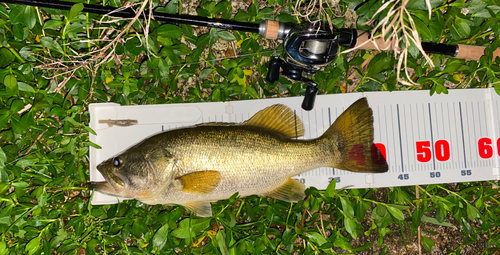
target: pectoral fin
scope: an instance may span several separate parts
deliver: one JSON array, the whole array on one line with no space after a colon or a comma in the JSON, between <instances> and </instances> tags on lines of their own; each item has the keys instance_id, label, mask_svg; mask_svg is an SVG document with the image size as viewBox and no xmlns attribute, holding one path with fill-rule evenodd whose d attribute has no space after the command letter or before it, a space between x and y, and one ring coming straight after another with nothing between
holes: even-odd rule
<instances>
[{"instance_id":1,"label":"pectoral fin","mask_svg":"<svg viewBox=\"0 0 500 255\"><path fill-rule=\"evenodd\" d=\"M289 178L284 184L273 190L264 194L266 196L278 199L289 202L296 202L301 200L304 199L305 195L304 190L305 192L305 185L296 180Z\"/></svg>"},{"instance_id":2,"label":"pectoral fin","mask_svg":"<svg viewBox=\"0 0 500 255\"><path fill-rule=\"evenodd\" d=\"M182 205L185 207L196 214L197 216L202 217L211 217L212 215L211 205L209 202L203 201L196 201L192 202L189 202Z\"/></svg>"},{"instance_id":3,"label":"pectoral fin","mask_svg":"<svg viewBox=\"0 0 500 255\"><path fill-rule=\"evenodd\" d=\"M185 192L199 194L206 194L212 192L219 184L221 180L221 174L217 171L198 171L200 172L195 172L184 175L180 177L176 178L182 186L182 191Z\"/></svg>"}]
</instances>

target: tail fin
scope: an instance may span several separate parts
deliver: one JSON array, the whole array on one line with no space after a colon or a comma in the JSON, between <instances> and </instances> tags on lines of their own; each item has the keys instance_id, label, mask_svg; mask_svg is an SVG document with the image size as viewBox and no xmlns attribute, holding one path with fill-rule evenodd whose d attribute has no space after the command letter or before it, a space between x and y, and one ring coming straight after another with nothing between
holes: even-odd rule
<instances>
[{"instance_id":1,"label":"tail fin","mask_svg":"<svg viewBox=\"0 0 500 255\"><path fill-rule=\"evenodd\" d=\"M374 133L373 126L373 113L367 102L366 98L361 98L354 103L339 116L332 125L321 137L326 139L336 147L332 150L336 152L331 167L356 172L370 172L379 173L386 172L388 168L387 162L377 146L373 142Z\"/></svg>"}]
</instances>

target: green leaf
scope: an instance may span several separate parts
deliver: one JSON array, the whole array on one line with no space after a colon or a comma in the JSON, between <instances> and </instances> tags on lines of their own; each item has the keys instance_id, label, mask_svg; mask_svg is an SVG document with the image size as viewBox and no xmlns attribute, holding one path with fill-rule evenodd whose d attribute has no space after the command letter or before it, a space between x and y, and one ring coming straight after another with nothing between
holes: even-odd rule
<instances>
[{"instance_id":1,"label":"green leaf","mask_svg":"<svg viewBox=\"0 0 500 255\"><path fill-rule=\"evenodd\" d=\"M408 2L408 9L419 10L428 10L428 8L426 4L426 1L420 0L413 0ZM441 0L430 0L431 6L433 8L434 8L442 4L444 2Z\"/></svg>"},{"instance_id":2,"label":"green leaf","mask_svg":"<svg viewBox=\"0 0 500 255\"><path fill-rule=\"evenodd\" d=\"M398 220L404 220L404 215L401 210L397 208L390 205L387 205L387 208L391 215Z\"/></svg>"},{"instance_id":3,"label":"green leaf","mask_svg":"<svg viewBox=\"0 0 500 255\"><path fill-rule=\"evenodd\" d=\"M319 233L316 232L312 233L306 233L306 237L307 237L312 241L319 245L320 246L327 242L327 240Z\"/></svg>"},{"instance_id":4,"label":"green leaf","mask_svg":"<svg viewBox=\"0 0 500 255\"><path fill-rule=\"evenodd\" d=\"M207 68L202 70L201 70L199 74L199 78L202 79L202 80L207 78L212 72L212 68Z\"/></svg>"},{"instance_id":5,"label":"green leaf","mask_svg":"<svg viewBox=\"0 0 500 255\"><path fill-rule=\"evenodd\" d=\"M25 248L25 250L29 255L33 254L37 252L40 246L40 239L42 239L38 236L29 241Z\"/></svg>"},{"instance_id":6,"label":"green leaf","mask_svg":"<svg viewBox=\"0 0 500 255\"><path fill-rule=\"evenodd\" d=\"M43 187L43 190L41 194L37 197L38 203L39 206L42 207L46 204L48 195L46 191L45 187Z\"/></svg>"},{"instance_id":7,"label":"green leaf","mask_svg":"<svg viewBox=\"0 0 500 255\"><path fill-rule=\"evenodd\" d=\"M500 94L500 82L499 84L498 82L494 84L494 89L499 96Z\"/></svg>"},{"instance_id":8,"label":"green leaf","mask_svg":"<svg viewBox=\"0 0 500 255\"><path fill-rule=\"evenodd\" d=\"M15 56L6 48L1 48L0 51L0 68L1 68L5 67L9 65L15 60Z\"/></svg>"},{"instance_id":9,"label":"green leaf","mask_svg":"<svg viewBox=\"0 0 500 255\"><path fill-rule=\"evenodd\" d=\"M225 31L219 31L217 34L220 38L226 41L235 41L236 39L235 37L231 32L227 31L223 30Z\"/></svg>"},{"instance_id":10,"label":"green leaf","mask_svg":"<svg viewBox=\"0 0 500 255\"><path fill-rule=\"evenodd\" d=\"M424 247L427 251L431 252L432 246L436 245L435 244L434 241L433 241L429 238L423 235L422 236L422 243Z\"/></svg>"},{"instance_id":11,"label":"green leaf","mask_svg":"<svg viewBox=\"0 0 500 255\"><path fill-rule=\"evenodd\" d=\"M467 203L467 216L470 221L474 220L478 218L480 218L480 214L478 209L470 204L471 203Z\"/></svg>"},{"instance_id":12,"label":"green leaf","mask_svg":"<svg viewBox=\"0 0 500 255\"><path fill-rule=\"evenodd\" d=\"M137 37L134 37L126 41L125 46L126 51L127 51L133 55L137 56L142 52L144 48L142 47L141 42Z\"/></svg>"},{"instance_id":13,"label":"green leaf","mask_svg":"<svg viewBox=\"0 0 500 255\"><path fill-rule=\"evenodd\" d=\"M8 250L7 249L6 244L3 240L1 241L0 242L0 255L6 254Z\"/></svg>"},{"instance_id":14,"label":"green leaf","mask_svg":"<svg viewBox=\"0 0 500 255\"><path fill-rule=\"evenodd\" d=\"M135 219L132 225L131 231L134 236L139 238L140 237L145 233L149 230L148 229L145 225L142 219Z\"/></svg>"},{"instance_id":15,"label":"green leaf","mask_svg":"<svg viewBox=\"0 0 500 255\"><path fill-rule=\"evenodd\" d=\"M5 76L3 81L6 87L7 94L10 95L18 94L19 89L18 88L18 84L17 80L15 76L11 74Z\"/></svg>"},{"instance_id":16,"label":"green leaf","mask_svg":"<svg viewBox=\"0 0 500 255\"><path fill-rule=\"evenodd\" d=\"M222 64L224 68L229 69L233 69L231 68L237 67L238 63L233 59L225 59L220 63Z\"/></svg>"},{"instance_id":17,"label":"green leaf","mask_svg":"<svg viewBox=\"0 0 500 255\"><path fill-rule=\"evenodd\" d=\"M45 37L45 36L40 39L40 40L43 46L48 48L48 49L56 51L61 53L65 53L64 52L62 48L54 39L50 37Z\"/></svg>"},{"instance_id":18,"label":"green leaf","mask_svg":"<svg viewBox=\"0 0 500 255\"><path fill-rule=\"evenodd\" d=\"M83 127L86 129L84 130L86 130L90 133L94 135L98 135L97 134L93 129L88 126Z\"/></svg>"},{"instance_id":19,"label":"green leaf","mask_svg":"<svg viewBox=\"0 0 500 255\"><path fill-rule=\"evenodd\" d=\"M196 42L196 46L200 48L201 48L209 44L210 40L210 36L207 34L203 34L205 35L200 36Z\"/></svg>"},{"instance_id":20,"label":"green leaf","mask_svg":"<svg viewBox=\"0 0 500 255\"><path fill-rule=\"evenodd\" d=\"M418 32L421 35L422 41L431 41L433 37L433 35L430 30L428 26L419 18L414 16L413 19Z\"/></svg>"},{"instance_id":21,"label":"green leaf","mask_svg":"<svg viewBox=\"0 0 500 255\"><path fill-rule=\"evenodd\" d=\"M170 24L166 24L161 26L158 28L158 35L168 37L174 39L178 38L182 33L182 29L180 27Z\"/></svg>"},{"instance_id":22,"label":"green leaf","mask_svg":"<svg viewBox=\"0 0 500 255\"><path fill-rule=\"evenodd\" d=\"M354 216L354 210L351 201L345 197L342 197L340 198L343 210L344 213L347 218L351 218L351 220Z\"/></svg>"},{"instance_id":23,"label":"green leaf","mask_svg":"<svg viewBox=\"0 0 500 255\"><path fill-rule=\"evenodd\" d=\"M352 245L348 242L342 238L336 238L333 244L334 246L348 251L352 251L353 249Z\"/></svg>"},{"instance_id":24,"label":"green leaf","mask_svg":"<svg viewBox=\"0 0 500 255\"><path fill-rule=\"evenodd\" d=\"M31 86L30 85L23 82L19 82L18 85L19 90L22 91L33 93L35 93L35 89Z\"/></svg>"},{"instance_id":25,"label":"green leaf","mask_svg":"<svg viewBox=\"0 0 500 255\"><path fill-rule=\"evenodd\" d=\"M35 10L35 7L31 6L26 6L26 8L24 14L24 22L29 29L33 29L37 21L37 14Z\"/></svg>"},{"instance_id":26,"label":"green leaf","mask_svg":"<svg viewBox=\"0 0 500 255\"><path fill-rule=\"evenodd\" d=\"M2 5L0 7L0 18L2 18L6 20L10 19L9 18L9 14L6 8Z\"/></svg>"},{"instance_id":27,"label":"green leaf","mask_svg":"<svg viewBox=\"0 0 500 255\"><path fill-rule=\"evenodd\" d=\"M347 231L352 237L352 238L356 239L357 238L356 223L354 220L355 219L345 217L344 220L345 227Z\"/></svg>"},{"instance_id":28,"label":"green leaf","mask_svg":"<svg viewBox=\"0 0 500 255\"><path fill-rule=\"evenodd\" d=\"M5 163L7 160L6 154L5 153L1 147L0 148L0 168L2 168L3 169L5 165Z\"/></svg>"},{"instance_id":29,"label":"green leaf","mask_svg":"<svg viewBox=\"0 0 500 255\"><path fill-rule=\"evenodd\" d=\"M177 13L179 9L178 8L178 0L171 0L173 1L169 1L167 5L165 7L165 13L171 14L175 14Z\"/></svg>"},{"instance_id":30,"label":"green leaf","mask_svg":"<svg viewBox=\"0 0 500 255\"><path fill-rule=\"evenodd\" d=\"M460 18L456 18L455 22L452 25L450 29L451 34L454 39L457 40L459 40L468 37L470 34L471 29L466 20Z\"/></svg>"},{"instance_id":31,"label":"green leaf","mask_svg":"<svg viewBox=\"0 0 500 255\"><path fill-rule=\"evenodd\" d=\"M218 230L216 236L216 241L219 248L222 254L223 255L229 255L228 249L226 244L225 239L224 230Z\"/></svg>"},{"instance_id":32,"label":"green leaf","mask_svg":"<svg viewBox=\"0 0 500 255\"><path fill-rule=\"evenodd\" d=\"M252 98L256 99L260 98L259 97L256 91L253 87L249 86L247 88L246 86L246 91Z\"/></svg>"},{"instance_id":33,"label":"green leaf","mask_svg":"<svg viewBox=\"0 0 500 255\"><path fill-rule=\"evenodd\" d=\"M464 65L463 61L461 60L451 60L446 63L446 66L441 73L454 73L459 70L458 69Z\"/></svg>"},{"instance_id":34,"label":"green leaf","mask_svg":"<svg viewBox=\"0 0 500 255\"><path fill-rule=\"evenodd\" d=\"M269 20L273 18L274 12L273 14L273 9L269 8L264 8L258 12L256 16L256 20L260 20L262 19Z\"/></svg>"},{"instance_id":35,"label":"green leaf","mask_svg":"<svg viewBox=\"0 0 500 255\"><path fill-rule=\"evenodd\" d=\"M386 56L386 54L377 54L370 62L367 69L366 76L370 77L381 72L385 69L390 67L391 62L391 58Z\"/></svg>"},{"instance_id":36,"label":"green leaf","mask_svg":"<svg viewBox=\"0 0 500 255\"><path fill-rule=\"evenodd\" d=\"M18 24L23 22L24 18L24 14L26 6L21 5L17 5L9 12L10 23L14 25L14 24Z\"/></svg>"},{"instance_id":37,"label":"green leaf","mask_svg":"<svg viewBox=\"0 0 500 255\"><path fill-rule=\"evenodd\" d=\"M220 101L220 95L221 93L219 88L217 88L213 90L212 93L212 101Z\"/></svg>"},{"instance_id":38,"label":"green leaf","mask_svg":"<svg viewBox=\"0 0 500 255\"><path fill-rule=\"evenodd\" d=\"M453 225L448 222L440 222L435 218L428 217L424 215L421 217L421 221L427 222L430 223L437 225L445 226L448 227L452 227Z\"/></svg>"},{"instance_id":39,"label":"green leaf","mask_svg":"<svg viewBox=\"0 0 500 255\"><path fill-rule=\"evenodd\" d=\"M50 19L52 20L48 20L44 23L43 28L46 29L58 30L63 24L63 21L58 20L54 20Z\"/></svg>"},{"instance_id":40,"label":"green leaf","mask_svg":"<svg viewBox=\"0 0 500 255\"><path fill-rule=\"evenodd\" d=\"M171 234L176 237L179 238L186 239L193 238L200 232L208 228L210 223L210 218L202 219L191 219L189 218L182 220L179 225L181 226L179 228L174 230Z\"/></svg>"},{"instance_id":41,"label":"green leaf","mask_svg":"<svg viewBox=\"0 0 500 255\"><path fill-rule=\"evenodd\" d=\"M158 230L155 234L153 238L153 247L156 247L160 250L164 247L167 242L168 233L169 229L169 225L167 224L166 224L161 227Z\"/></svg>"},{"instance_id":42,"label":"green leaf","mask_svg":"<svg viewBox=\"0 0 500 255\"><path fill-rule=\"evenodd\" d=\"M83 3L77 3L72 6L69 12L68 19L71 20L75 18L84 8L84 7Z\"/></svg>"},{"instance_id":43,"label":"green leaf","mask_svg":"<svg viewBox=\"0 0 500 255\"><path fill-rule=\"evenodd\" d=\"M296 234L293 234L292 230L289 228L285 228L287 229L283 232L282 239L283 245L285 245L285 246L289 252L293 252L293 247L294 249L293 243L294 243L296 238Z\"/></svg>"},{"instance_id":44,"label":"green leaf","mask_svg":"<svg viewBox=\"0 0 500 255\"><path fill-rule=\"evenodd\" d=\"M223 11L228 9L229 4L230 3L226 1L222 1L220 2L216 5L214 13L218 13L223 12Z\"/></svg>"},{"instance_id":45,"label":"green leaf","mask_svg":"<svg viewBox=\"0 0 500 255\"><path fill-rule=\"evenodd\" d=\"M91 146L97 149L102 149L102 147L90 141L85 142L90 146Z\"/></svg>"},{"instance_id":46,"label":"green leaf","mask_svg":"<svg viewBox=\"0 0 500 255\"><path fill-rule=\"evenodd\" d=\"M325 191L327 196L333 198L335 196L336 192L336 178L333 178L330 182Z\"/></svg>"},{"instance_id":47,"label":"green leaf","mask_svg":"<svg viewBox=\"0 0 500 255\"><path fill-rule=\"evenodd\" d=\"M10 181L8 174L3 167L0 167L0 183L5 183Z\"/></svg>"}]
</instances>

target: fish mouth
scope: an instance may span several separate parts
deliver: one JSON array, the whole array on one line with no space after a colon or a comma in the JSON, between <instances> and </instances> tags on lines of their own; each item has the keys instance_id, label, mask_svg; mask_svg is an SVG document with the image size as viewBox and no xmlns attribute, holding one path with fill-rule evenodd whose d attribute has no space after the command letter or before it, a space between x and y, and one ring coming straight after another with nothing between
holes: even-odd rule
<instances>
[{"instance_id":1,"label":"fish mouth","mask_svg":"<svg viewBox=\"0 0 500 255\"><path fill-rule=\"evenodd\" d=\"M102 181L104 182L90 182L88 185L88 189L91 190L95 190L105 194L112 195L116 194L118 193L114 186L110 183L106 181Z\"/></svg>"},{"instance_id":2,"label":"fish mouth","mask_svg":"<svg viewBox=\"0 0 500 255\"><path fill-rule=\"evenodd\" d=\"M88 185L88 189L94 189L98 191L107 195L116 196L122 196L126 186L126 182L121 174L117 172L110 169L104 165L100 165L96 168L104 177L105 181L99 182L90 182Z\"/></svg>"}]
</instances>

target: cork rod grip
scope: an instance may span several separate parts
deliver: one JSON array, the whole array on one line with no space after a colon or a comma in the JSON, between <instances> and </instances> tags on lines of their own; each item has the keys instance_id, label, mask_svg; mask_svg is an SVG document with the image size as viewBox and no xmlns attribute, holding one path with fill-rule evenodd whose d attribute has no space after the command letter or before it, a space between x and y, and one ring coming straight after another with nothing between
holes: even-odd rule
<instances>
[{"instance_id":1,"label":"cork rod grip","mask_svg":"<svg viewBox=\"0 0 500 255\"><path fill-rule=\"evenodd\" d=\"M374 42L370 41L370 33L364 31L360 31L358 30L357 32L359 36L357 38L355 48L360 49L369 49L375 50L377 49L376 44L378 47L378 49L383 50L390 50L394 48L394 42L391 40L386 41L381 38L378 38L374 40Z\"/></svg>"},{"instance_id":2,"label":"cork rod grip","mask_svg":"<svg viewBox=\"0 0 500 255\"><path fill-rule=\"evenodd\" d=\"M479 61L481 57L481 56L485 55L485 48L487 47L482 46L478 46L468 45L458 44L459 49L457 55L454 57L456 58ZM500 57L500 48L497 48L493 53L493 61L497 58L495 57Z\"/></svg>"},{"instance_id":3,"label":"cork rod grip","mask_svg":"<svg viewBox=\"0 0 500 255\"><path fill-rule=\"evenodd\" d=\"M277 39L279 32L279 22L277 21L266 20L265 30L264 34L264 38L271 39Z\"/></svg>"},{"instance_id":4,"label":"cork rod grip","mask_svg":"<svg viewBox=\"0 0 500 255\"><path fill-rule=\"evenodd\" d=\"M359 49L376 50L377 48L375 45L376 42L379 50L392 50L396 46L394 41L390 40L386 41L381 38L375 39L375 43L371 42L369 36L371 34L364 31L358 31L358 37L356 43L355 48ZM481 56L485 55L485 46L480 46L466 45L458 44L458 53L454 58L479 61ZM500 57L500 47L493 52L493 62L496 57Z\"/></svg>"}]
</instances>

